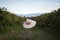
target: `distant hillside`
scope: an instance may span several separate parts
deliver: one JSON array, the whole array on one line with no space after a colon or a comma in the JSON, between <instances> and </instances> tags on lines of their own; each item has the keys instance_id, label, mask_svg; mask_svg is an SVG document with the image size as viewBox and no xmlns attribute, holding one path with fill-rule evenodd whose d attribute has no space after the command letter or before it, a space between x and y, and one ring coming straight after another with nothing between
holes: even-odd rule
<instances>
[{"instance_id":1,"label":"distant hillside","mask_svg":"<svg viewBox=\"0 0 60 40\"><path fill-rule=\"evenodd\" d=\"M42 13L33 13L29 14L17 14L17 16L20 16L25 17L23 16L28 17L33 17L38 16Z\"/></svg>"}]
</instances>

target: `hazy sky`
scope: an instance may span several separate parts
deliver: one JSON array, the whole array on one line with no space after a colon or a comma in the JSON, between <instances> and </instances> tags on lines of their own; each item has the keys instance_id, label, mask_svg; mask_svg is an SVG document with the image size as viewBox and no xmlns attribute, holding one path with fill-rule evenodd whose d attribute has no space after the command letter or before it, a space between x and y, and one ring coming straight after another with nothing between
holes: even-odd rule
<instances>
[{"instance_id":1,"label":"hazy sky","mask_svg":"<svg viewBox=\"0 0 60 40\"><path fill-rule=\"evenodd\" d=\"M43 13L52 11L52 10L60 8L60 0L0 0L0 7L6 7L8 11L9 11L16 14L23 14L36 13Z\"/></svg>"}]
</instances>

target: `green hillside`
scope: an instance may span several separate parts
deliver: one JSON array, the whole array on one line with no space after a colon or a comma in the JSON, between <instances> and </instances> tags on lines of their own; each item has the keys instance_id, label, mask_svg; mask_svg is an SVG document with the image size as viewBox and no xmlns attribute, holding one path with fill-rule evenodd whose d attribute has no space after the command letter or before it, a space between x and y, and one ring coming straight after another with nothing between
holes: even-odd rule
<instances>
[{"instance_id":1,"label":"green hillside","mask_svg":"<svg viewBox=\"0 0 60 40\"><path fill-rule=\"evenodd\" d=\"M0 8L0 33L2 33L3 35L3 33L8 31L9 29L9 28L17 26L21 27L23 22L25 19L25 18L18 16L17 16L14 14L6 10L6 8ZM8 29L7 30L7 28L8 28Z\"/></svg>"},{"instance_id":2,"label":"green hillside","mask_svg":"<svg viewBox=\"0 0 60 40\"><path fill-rule=\"evenodd\" d=\"M38 29L42 29L48 32L48 33L55 34L59 34L60 28L60 9L56 10L55 10L50 13L46 13L36 17L32 17L30 18L36 21L37 21L37 25L36 25Z\"/></svg>"},{"instance_id":3,"label":"green hillside","mask_svg":"<svg viewBox=\"0 0 60 40\"><path fill-rule=\"evenodd\" d=\"M43 30L48 33L53 35L54 36L54 40L60 40L60 8L57 10L55 10L49 13L46 13L36 17L32 17L30 18L37 21L36 29L37 28Z\"/></svg>"},{"instance_id":4,"label":"green hillside","mask_svg":"<svg viewBox=\"0 0 60 40\"><path fill-rule=\"evenodd\" d=\"M60 8L49 13L46 13L39 16L34 17L30 17L30 19L32 19L36 21L37 23L35 27L30 29L26 29L22 27L24 26L22 26L24 21L26 20L26 17L24 17L18 16L10 12L5 8L3 7L4 8L0 8L0 40L60 40Z\"/></svg>"}]
</instances>

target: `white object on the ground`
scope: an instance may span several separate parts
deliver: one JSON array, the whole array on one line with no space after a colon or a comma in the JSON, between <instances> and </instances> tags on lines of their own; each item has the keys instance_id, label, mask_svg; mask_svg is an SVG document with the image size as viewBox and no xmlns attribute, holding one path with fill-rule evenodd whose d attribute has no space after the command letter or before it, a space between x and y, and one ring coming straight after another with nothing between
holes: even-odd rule
<instances>
[{"instance_id":1,"label":"white object on the ground","mask_svg":"<svg viewBox=\"0 0 60 40\"><path fill-rule=\"evenodd\" d=\"M29 19L28 19L23 23L23 27L29 29L29 28L33 28L36 24L36 21Z\"/></svg>"}]
</instances>

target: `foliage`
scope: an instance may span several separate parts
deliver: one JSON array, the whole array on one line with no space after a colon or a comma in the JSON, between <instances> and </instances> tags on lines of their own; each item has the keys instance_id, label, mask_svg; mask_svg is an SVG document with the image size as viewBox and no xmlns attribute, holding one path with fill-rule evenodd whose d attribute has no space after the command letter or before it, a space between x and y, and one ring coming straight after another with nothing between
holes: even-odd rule
<instances>
[{"instance_id":1,"label":"foliage","mask_svg":"<svg viewBox=\"0 0 60 40\"><path fill-rule=\"evenodd\" d=\"M14 15L16 14L11 13L8 11L7 10L7 9L3 7L4 8L0 8L0 33L4 28L5 30L5 26L7 28L8 27L12 27L13 26L14 28L14 25L19 26L17 25L22 26L23 21L25 18L18 16ZM3 31L3 33L4 33L4 32Z\"/></svg>"},{"instance_id":2,"label":"foliage","mask_svg":"<svg viewBox=\"0 0 60 40\"><path fill-rule=\"evenodd\" d=\"M7 9L3 7L3 8L0 8L0 34L3 34L10 31L12 29L12 31L13 31L11 34L13 35L12 33L15 32L16 34L18 34L15 36L15 34L14 34L14 38L17 37L16 39L19 39L20 40L19 38L21 37L17 37L17 35L19 36L21 33L23 37L23 34L25 35L25 34L27 35L28 34L37 36L34 33L37 32L36 34L39 34L41 38L41 36L43 35L42 32L46 35L48 34L45 34L44 32L46 32L50 34L54 35L55 38L55 40L59 39L60 36L60 8L58 10L55 10L49 13L46 13L39 16L36 16L36 17L30 17L30 19L32 19L35 20L37 22L36 27L33 28L28 30L28 29L24 29L22 27L23 22L25 21L26 18L25 17L18 16L8 11L7 11ZM29 37L26 40L29 40ZM43 30L43 31L40 31L40 30ZM39 32L41 33L41 34L39 34ZM32 34L29 33L32 33ZM43 37L42 37L43 40ZM16 30L14 31L14 30ZM24 30L22 31L22 30ZM21 32L19 33L19 32ZM26 33L28 33L26 34ZM27 37L25 36L25 37ZM11 39L10 37L9 37ZM46 37L46 38L48 38ZM24 39L22 38L22 39ZM28 17L29 18L29 17ZM23 32L24 31L24 32ZM39 31L39 32L38 32ZM9 33L10 34L10 33ZM23 33L23 34L22 34ZM25 34L24 33L25 33ZM41 35L42 34L42 35ZM48 35L49 36L49 35ZM13 38L12 38L13 39ZM39 38L38 38L39 39ZM15 40L15 39L14 40Z\"/></svg>"},{"instance_id":3,"label":"foliage","mask_svg":"<svg viewBox=\"0 0 60 40\"><path fill-rule=\"evenodd\" d=\"M36 17L32 17L30 18L34 20L38 22L37 23L36 28L43 30L49 33L50 34L52 34L57 38L55 39L60 38L60 8L57 10L55 10L49 13L46 13ZM59 36L59 37L58 38L58 36Z\"/></svg>"}]
</instances>

